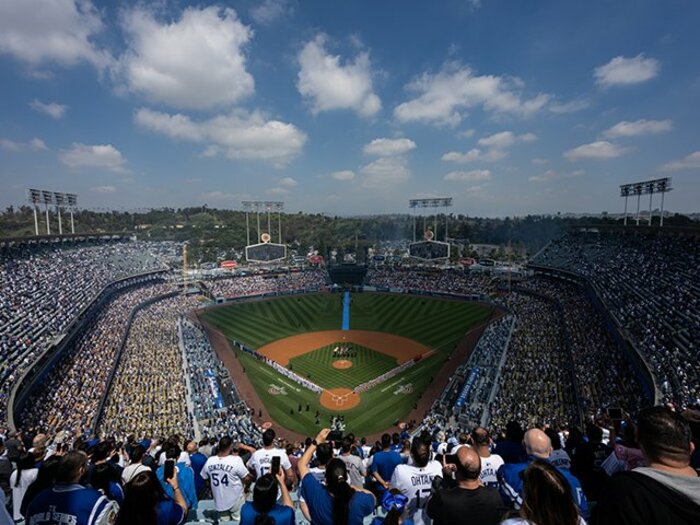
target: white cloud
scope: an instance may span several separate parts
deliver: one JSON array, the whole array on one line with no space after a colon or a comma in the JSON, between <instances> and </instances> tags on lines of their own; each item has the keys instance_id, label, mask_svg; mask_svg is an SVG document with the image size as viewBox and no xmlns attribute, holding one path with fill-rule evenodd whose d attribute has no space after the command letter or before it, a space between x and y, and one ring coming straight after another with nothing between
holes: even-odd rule
<instances>
[{"instance_id":1,"label":"white cloud","mask_svg":"<svg viewBox=\"0 0 700 525\"><path fill-rule=\"evenodd\" d=\"M399 122L418 121L441 125L456 125L462 120L465 110L476 107L481 107L487 111L495 113L507 113L523 117L532 116L544 107L550 99L549 95L541 93L530 99L523 99L520 93L521 82L502 76L484 75L478 76L468 67L453 63L447 63L438 74L425 73L411 82L406 88L410 91L416 93L416 98L395 106L394 115Z\"/></svg>"},{"instance_id":2,"label":"white cloud","mask_svg":"<svg viewBox=\"0 0 700 525\"><path fill-rule=\"evenodd\" d=\"M17 142L7 139L0 139L0 148L5 151L15 153L19 152L23 150L25 145L22 143Z\"/></svg>"},{"instance_id":3,"label":"white cloud","mask_svg":"<svg viewBox=\"0 0 700 525\"><path fill-rule=\"evenodd\" d=\"M6 139L0 139L0 149L13 153L18 153L26 150L39 151L48 150L46 144L40 139L35 137L26 143L18 142Z\"/></svg>"},{"instance_id":4,"label":"white cloud","mask_svg":"<svg viewBox=\"0 0 700 525\"><path fill-rule=\"evenodd\" d=\"M91 168L104 169L120 173L126 173L125 160L121 153L115 147L110 144L104 145L88 145L80 143L73 143L70 149L62 151L59 156L60 161L71 169Z\"/></svg>"},{"instance_id":5,"label":"white cloud","mask_svg":"<svg viewBox=\"0 0 700 525\"><path fill-rule=\"evenodd\" d=\"M362 176L360 180L362 185L369 188L390 187L404 182L411 178L411 174L405 158L400 156L396 157L381 157L372 162L361 167L360 172Z\"/></svg>"},{"instance_id":6,"label":"white cloud","mask_svg":"<svg viewBox=\"0 0 700 525\"><path fill-rule=\"evenodd\" d=\"M537 175L529 177L529 180L533 182L546 182L558 179L569 178L573 178L585 175L585 170L577 170L572 172L564 173L559 173L553 170L549 170L541 175Z\"/></svg>"},{"instance_id":7,"label":"white cloud","mask_svg":"<svg viewBox=\"0 0 700 525\"><path fill-rule=\"evenodd\" d=\"M354 171L348 170L342 170L340 171L336 171L331 173L330 175L333 179L341 181L347 181L355 179L356 175Z\"/></svg>"},{"instance_id":8,"label":"white cloud","mask_svg":"<svg viewBox=\"0 0 700 525\"><path fill-rule=\"evenodd\" d=\"M628 137L636 136L658 134L672 130L672 120L651 120L641 119L633 122L621 121L604 132L604 135L609 138Z\"/></svg>"},{"instance_id":9,"label":"white cloud","mask_svg":"<svg viewBox=\"0 0 700 525\"><path fill-rule=\"evenodd\" d=\"M40 139L35 137L29 141L29 145L30 149L37 151L45 150L49 150L48 149L46 145L43 140Z\"/></svg>"},{"instance_id":10,"label":"white cloud","mask_svg":"<svg viewBox=\"0 0 700 525\"><path fill-rule=\"evenodd\" d=\"M113 186L109 185L104 185L106 186L100 186L92 187L88 190L95 193L106 194L115 193L117 189Z\"/></svg>"},{"instance_id":11,"label":"white cloud","mask_svg":"<svg viewBox=\"0 0 700 525\"><path fill-rule=\"evenodd\" d=\"M491 174L490 170L474 170L470 171L453 171L446 174L443 178L446 181L468 182L488 180L491 178Z\"/></svg>"},{"instance_id":12,"label":"white cloud","mask_svg":"<svg viewBox=\"0 0 700 525\"><path fill-rule=\"evenodd\" d=\"M71 66L81 62L87 62L101 68L107 65L110 60L109 55L94 45L93 38L103 30L103 24L97 11L89 1L81 0L3 0L0 4L0 53L6 53L34 67L53 62L66 66Z\"/></svg>"},{"instance_id":13,"label":"white cloud","mask_svg":"<svg viewBox=\"0 0 700 525\"><path fill-rule=\"evenodd\" d=\"M260 112L249 113L242 110L236 110L227 115L217 116L197 123L186 115L178 114L173 115L142 108L135 113L135 121L142 127L175 139L204 143L215 147L208 152L215 155L220 151L232 159L252 159L267 160L283 165L299 154L308 137L294 125L274 120L266 120Z\"/></svg>"},{"instance_id":14,"label":"white cloud","mask_svg":"<svg viewBox=\"0 0 700 525\"><path fill-rule=\"evenodd\" d=\"M695 169L700 169L700 151L695 151L682 159L670 162L660 167L660 171L677 171Z\"/></svg>"},{"instance_id":15,"label":"white cloud","mask_svg":"<svg viewBox=\"0 0 700 525\"><path fill-rule=\"evenodd\" d=\"M298 185L298 181L295 179L291 177L283 177L278 181L281 186L290 187L294 187Z\"/></svg>"},{"instance_id":16,"label":"white cloud","mask_svg":"<svg viewBox=\"0 0 700 525\"><path fill-rule=\"evenodd\" d=\"M241 23L233 9L210 6L201 9L186 8L178 21L159 23L150 11L135 7L123 16L123 26L127 37L128 49L120 59L115 71L116 78L123 82L122 89L145 96L148 100L165 104L175 108L202 109L231 105L254 93L254 79L246 70L245 48L252 36L252 30Z\"/></svg>"},{"instance_id":17,"label":"white cloud","mask_svg":"<svg viewBox=\"0 0 700 525\"><path fill-rule=\"evenodd\" d=\"M286 0L266 0L250 10L250 15L257 24L264 26L269 26L287 13L290 9Z\"/></svg>"},{"instance_id":18,"label":"white cloud","mask_svg":"<svg viewBox=\"0 0 700 525\"><path fill-rule=\"evenodd\" d=\"M631 85L645 82L657 76L660 69L660 62L652 58L645 58L644 54L640 54L632 58L627 58L620 56L615 57L605 65L597 67L594 71L594 77L598 85L605 87L620 85Z\"/></svg>"},{"instance_id":19,"label":"white cloud","mask_svg":"<svg viewBox=\"0 0 700 525\"><path fill-rule=\"evenodd\" d=\"M290 193L291 192L287 189L282 187L274 187L267 190L266 191L267 194L272 195L286 195Z\"/></svg>"},{"instance_id":20,"label":"white cloud","mask_svg":"<svg viewBox=\"0 0 700 525\"><path fill-rule=\"evenodd\" d=\"M474 148L465 153L453 151L445 154L440 159L447 162L452 162L462 164L478 161L495 162L509 156L506 151L498 149L492 149L485 152L477 148Z\"/></svg>"},{"instance_id":21,"label":"white cloud","mask_svg":"<svg viewBox=\"0 0 700 525\"><path fill-rule=\"evenodd\" d=\"M517 142L524 142L526 143L535 141L537 137L534 133L527 133L520 135L516 135L510 131L504 131L479 139L478 145L485 147L488 147L496 149L505 149L511 146Z\"/></svg>"},{"instance_id":22,"label":"white cloud","mask_svg":"<svg viewBox=\"0 0 700 525\"><path fill-rule=\"evenodd\" d=\"M564 153L564 157L571 161L582 159L609 159L618 157L627 152L630 148L625 148L607 141L597 141L592 143L582 145L572 149Z\"/></svg>"},{"instance_id":23,"label":"white cloud","mask_svg":"<svg viewBox=\"0 0 700 525\"><path fill-rule=\"evenodd\" d=\"M416 148L415 142L406 138L393 139L382 138L372 140L372 141L364 146L363 151L365 155L386 156L397 155L404 154Z\"/></svg>"},{"instance_id":24,"label":"white cloud","mask_svg":"<svg viewBox=\"0 0 700 525\"><path fill-rule=\"evenodd\" d=\"M527 143L536 140L537 136L533 133L528 133L517 135L510 131L502 131L482 138L477 141L478 145L489 149L485 151L478 148L474 148L465 153L453 151L445 154L440 158L444 161L459 163L461 164L478 161L493 162L499 161L508 156L507 149L516 143Z\"/></svg>"},{"instance_id":25,"label":"white cloud","mask_svg":"<svg viewBox=\"0 0 700 525\"><path fill-rule=\"evenodd\" d=\"M531 162L535 165L545 165L550 163L549 159L543 158L533 158Z\"/></svg>"},{"instance_id":26,"label":"white cloud","mask_svg":"<svg viewBox=\"0 0 700 525\"><path fill-rule=\"evenodd\" d=\"M557 102L549 104L549 111L556 114L564 114L577 112L586 109L591 105L590 101L583 99L577 99L566 102Z\"/></svg>"},{"instance_id":27,"label":"white cloud","mask_svg":"<svg viewBox=\"0 0 700 525\"><path fill-rule=\"evenodd\" d=\"M43 103L37 99L33 99L29 104L30 108L38 112L43 113L57 120L62 118L64 116L68 106L53 102L49 103Z\"/></svg>"},{"instance_id":28,"label":"white cloud","mask_svg":"<svg viewBox=\"0 0 700 525\"><path fill-rule=\"evenodd\" d=\"M315 39L307 43L298 55L300 67L297 85L300 94L311 103L313 113L338 109L352 109L365 118L373 116L381 109L381 101L373 91L371 66L368 52L360 52L351 63L341 64L340 56L329 54L325 48L327 38L323 35L318 35Z\"/></svg>"},{"instance_id":29,"label":"white cloud","mask_svg":"<svg viewBox=\"0 0 700 525\"><path fill-rule=\"evenodd\" d=\"M461 138L470 138L475 134L475 130L473 129L468 129L458 133L458 137Z\"/></svg>"}]
</instances>

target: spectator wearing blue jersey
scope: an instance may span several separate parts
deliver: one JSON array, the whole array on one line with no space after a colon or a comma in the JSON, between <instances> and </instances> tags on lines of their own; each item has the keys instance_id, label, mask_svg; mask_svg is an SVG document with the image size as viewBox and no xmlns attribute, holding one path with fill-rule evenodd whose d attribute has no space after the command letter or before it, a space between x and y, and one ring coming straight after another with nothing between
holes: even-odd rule
<instances>
[{"instance_id":1,"label":"spectator wearing blue jersey","mask_svg":"<svg viewBox=\"0 0 700 525\"><path fill-rule=\"evenodd\" d=\"M506 427L505 438L497 443L495 448L494 453L502 457L504 463L522 463L525 459L525 452L522 443L524 434L521 425L514 421L510 421Z\"/></svg>"},{"instance_id":2,"label":"spectator wearing blue jersey","mask_svg":"<svg viewBox=\"0 0 700 525\"><path fill-rule=\"evenodd\" d=\"M370 492L358 487L350 486L347 468L344 462L337 458L331 459L326 467L326 486L322 485L310 472L309 464L318 445L325 442L331 429L323 429L307 448L298 464L302 489L313 525L362 525L364 518L372 513L375 505L375 498Z\"/></svg>"},{"instance_id":3,"label":"spectator wearing blue jersey","mask_svg":"<svg viewBox=\"0 0 700 525\"><path fill-rule=\"evenodd\" d=\"M55 477L56 484L52 487L44 490L35 497L29 506L27 513L27 523L70 523L76 525L105 525L114 524L119 506L97 490L80 485L79 480L87 473L88 463L88 457L81 451L71 451L61 458Z\"/></svg>"},{"instance_id":4,"label":"spectator wearing blue jersey","mask_svg":"<svg viewBox=\"0 0 700 525\"><path fill-rule=\"evenodd\" d=\"M373 457L370 472L375 481L374 493L381 497L384 492L390 488L390 481L396 467L402 463L401 455L397 452L392 450L392 440L390 435L386 433L381 436L381 441L382 451L375 453Z\"/></svg>"},{"instance_id":5,"label":"spectator wearing blue jersey","mask_svg":"<svg viewBox=\"0 0 700 525\"><path fill-rule=\"evenodd\" d=\"M186 445L186 450L189 455L192 469L194 474L195 487L197 496L200 497L206 485L203 477L202 479L201 472L207 460L207 456L199 452L197 441L191 440Z\"/></svg>"},{"instance_id":6,"label":"spectator wearing blue jersey","mask_svg":"<svg viewBox=\"0 0 700 525\"><path fill-rule=\"evenodd\" d=\"M284 472L280 469L274 477L271 472L262 476L256 481L253 493L253 501L245 503L242 507L240 525L294 525L295 521L293 503L286 485ZM283 506L277 503L278 493L281 489Z\"/></svg>"},{"instance_id":7,"label":"spectator wearing blue jersey","mask_svg":"<svg viewBox=\"0 0 700 525\"><path fill-rule=\"evenodd\" d=\"M538 429L530 429L525 434L523 442L527 456L528 461L521 463L506 463L498 470L497 475L499 486L499 490L504 501L511 509L520 510L523 504L523 472L531 462L537 459L548 461L552 448L550 439L544 432ZM571 474L568 470L560 469L561 473L569 484L574 501L583 516L587 518L588 512L587 501L578 479Z\"/></svg>"},{"instance_id":8,"label":"spectator wearing blue jersey","mask_svg":"<svg viewBox=\"0 0 700 525\"><path fill-rule=\"evenodd\" d=\"M181 461L176 463L175 467L176 475L181 492L189 510L196 510L198 503L195 486L193 470L183 462ZM174 490L171 486L164 478L164 471L165 465L161 465L156 472L157 477L161 483L162 488L170 498L174 498ZM177 445L171 444L167 447L165 454L167 460L172 460L177 461L181 454L181 451Z\"/></svg>"},{"instance_id":9,"label":"spectator wearing blue jersey","mask_svg":"<svg viewBox=\"0 0 700 525\"><path fill-rule=\"evenodd\" d=\"M184 521L187 511L187 505L179 487L176 476L166 481L172 490L174 495L172 499L166 495L160 483L154 473L150 470L137 473L124 488L125 498L117 519L117 525L178 525Z\"/></svg>"},{"instance_id":10,"label":"spectator wearing blue jersey","mask_svg":"<svg viewBox=\"0 0 700 525\"><path fill-rule=\"evenodd\" d=\"M504 521L501 525L585 525L574 502L570 484L563 474L565 472L553 466L547 461L540 459L534 459L522 473L524 493L522 507L515 516Z\"/></svg>"}]
</instances>

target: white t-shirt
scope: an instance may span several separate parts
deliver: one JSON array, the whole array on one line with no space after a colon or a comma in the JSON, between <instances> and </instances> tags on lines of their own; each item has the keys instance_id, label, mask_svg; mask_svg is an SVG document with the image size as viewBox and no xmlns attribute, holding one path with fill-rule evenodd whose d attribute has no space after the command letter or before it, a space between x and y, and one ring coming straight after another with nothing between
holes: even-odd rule
<instances>
[{"instance_id":1,"label":"white t-shirt","mask_svg":"<svg viewBox=\"0 0 700 525\"><path fill-rule=\"evenodd\" d=\"M122 477L121 475L122 482L125 486L129 482L136 476L142 472L147 472L151 470L150 468L140 463L136 463L128 466L122 471Z\"/></svg>"},{"instance_id":2,"label":"white t-shirt","mask_svg":"<svg viewBox=\"0 0 700 525\"><path fill-rule=\"evenodd\" d=\"M189 454L185 451L181 451L180 455L175 463L185 463L189 467L191 467L191 460ZM160 455L159 462L160 466L164 465L166 460L166 454L164 453Z\"/></svg>"},{"instance_id":3,"label":"white t-shirt","mask_svg":"<svg viewBox=\"0 0 700 525\"><path fill-rule=\"evenodd\" d=\"M271 472L271 467L272 457L279 455L281 468L285 471L291 468L291 463L288 456L284 450L277 448L270 449L259 449L253 453L247 463L247 467L254 472L257 478Z\"/></svg>"},{"instance_id":4,"label":"white t-shirt","mask_svg":"<svg viewBox=\"0 0 700 525\"><path fill-rule=\"evenodd\" d=\"M492 454L488 457L481 457L481 468L480 479L485 486L497 488L498 486L498 482L496 474L498 470L504 463L504 462L501 456L496 454Z\"/></svg>"},{"instance_id":5,"label":"white t-shirt","mask_svg":"<svg viewBox=\"0 0 700 525\"><path fill-rule=\"evenodd\" d=\"M433 478L442 475L442 467L439 462L432 460L424 468L420 468L410 465L398 465L394 471L391 480L391 486L400 490L409 500L406 509L406 517L414 520L415 525L429 524L432 522L424 510L430 495Z\"/></svg>"},{"instance_id":6,"label":"white t-shirt","mask_svg":"<svg viewBox=\"0 0 700 525\"><path fill-rule=\"evenodd\" d=\"M21 504L27 489L36 479L38 474L38 468L30 468L32 469L23 470L21 474L19 486L15 486L17 478L18 471L14 470L10 477L10 485L12 488L13 518L16 522L23 519L20 510Z\"/></svg>"},{"instance_id":7,"label":"white t-shirt","mask_svg":"<svg viewBox=\"0 0 700 525\"><path fill-rule=\"evenodd\" d=\"M217 455L208 458L203 467L200 474L202 478L210 480L211 488L213 497L217 511L225 511L242 504L243 496L243 481L249 473L242 460L239 456L234 456L230 455L223 457Z\"/></svg>"}]
</instances>

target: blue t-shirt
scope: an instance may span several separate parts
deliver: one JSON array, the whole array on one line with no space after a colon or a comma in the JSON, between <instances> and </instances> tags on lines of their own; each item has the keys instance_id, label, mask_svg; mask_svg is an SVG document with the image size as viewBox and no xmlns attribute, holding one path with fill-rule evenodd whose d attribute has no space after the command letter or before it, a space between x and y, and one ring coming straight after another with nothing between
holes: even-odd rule
<instances>
[{"instance_id":1,"label":"blue t-shirt","mask_svg":"<svg viewBox=\"0 0 700 525\"><path fill-rule=\"evenodd\" d=\"M378 472L384 481L390 482L395 469L399 465L403 463L402 457L399 453L392 451L381 451L374 454L370 470L370 473ZM376 486L382 493L384 489L382 486L378 485Z\"/></svg>"},{"instance_id":2,"label":"blue t-shirt","mask_svg":"<svg viewBox=\"0 0 700 525\"><path fill-rule=\"evenodd\" d=\"M198 495L201 493L205 486L205 481L201 474L202 469L208 458L203 454L199 452L190 455L191 467L194 473L194 478L195 488Z\"/></svg>"},{"instance_id":3,"label":"blue t-shirt","mask_svg":"<svg viewBox=\"0 0 700 525\"><path fill-rule=\"evenodd\" d=\"M326 488L312 475L307 473L302 480L302 488L305 501L308 507L311 520L314 525L333 525L333 499ZM375 500L373 496L367 493L356 491L350 500L348 521L348 525L362 525L364 518L373 512Z\"/></svg>"},{"instance_id":4,"label":"blue t-shirt","mask_svg":"<svg viewBox=\"0 0 700 525\"><path fill-rule=\"evenodd\" d=\"M174 501L169 499L164 499L159 502L156 507L157 525L178 525L184 520L185 516L184 509Z\"/></svg>"},{"instance_id":5,"label":"blue t-shirt","mask_svg":"<svg viewBox=\"0 0 700 525\"><path fill-rule=\"evenodd\" d=\"M275 520L275 525L295 525L294 511L290 508L286 506L275 504L271 511L267 514ZM241 509L241 514L240 525L254 525L256 517L260 514L255 509L252 502L246 502Z\"/></svg>"},{"instance_id":6,"label":"blue t-shirt","mask_svg":"<svg viewBox=\"0 0 700 525\"><path fill-rule=\"evenodd\" d=\"M195 480L193 470L184 463L176 463L178 483L182 495L189 509L196 509L198 505L197 493L195 486ZM164 465L162 465L156 470L156 475L160 482L166 494L170 499L174 498L174 492L171 486L164 479Z\"/></svg>"}]
</instances>

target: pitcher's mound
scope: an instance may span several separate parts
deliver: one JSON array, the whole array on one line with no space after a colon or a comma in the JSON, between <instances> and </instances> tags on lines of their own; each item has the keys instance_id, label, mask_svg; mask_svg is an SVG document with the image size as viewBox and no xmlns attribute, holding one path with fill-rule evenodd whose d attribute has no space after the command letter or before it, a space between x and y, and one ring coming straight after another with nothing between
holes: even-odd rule
<instances>
[{"instance_id":1,"label":"pitcher's mound","mask_svg":"<svg viewBox=\"0 0 700 525\"><path fill-rule=\"evenodd\" d=\"M332 363L333 367L337 369L347 369L352 367L353 365L352 361L348 360L337 360Z\"/></svg>"},{"instance_id":2,"label":"pitcher's mound","mask_svg":"<svg viewBox=\"0 0 700 525\"><path fill-rule=\"evenodd\" d=\"M324 390L320 398L321 405L325 408L334 411L342 411L351 409L357 406L360 401L360 396L349 389L345 388L335 388L328 390Z\"/></svg>"}]
</instances>

